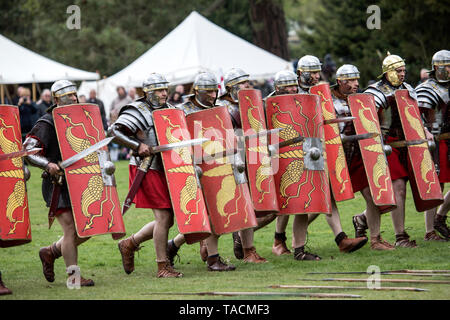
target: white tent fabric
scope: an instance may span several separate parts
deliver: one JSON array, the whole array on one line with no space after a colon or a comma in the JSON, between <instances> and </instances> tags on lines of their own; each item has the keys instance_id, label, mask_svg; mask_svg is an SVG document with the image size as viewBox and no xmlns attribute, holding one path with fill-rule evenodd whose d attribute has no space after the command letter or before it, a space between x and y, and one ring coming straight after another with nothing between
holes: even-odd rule
<instances>
[{"instance_id":1,"label":"white tent fabric","mask_svg":"<svg viewBox=\"0 0 450 320\"><path fill-rule=\"evenodd\" d=\"M125 87L141 87L143 81L153 72L164 74L171 85L188 83L192 82L197 74L202 71L211 71L215 73L218 79L228 70L235 67L240 68L249 73L251 79L266 79L271 78L280 70L293 70L292 63L262 49L236 36L206 19L194 10L185 20L144 54L122 70L106 79L97 82L83 82L79 90L86 95L91 88L108 87L107 92L98 91L98 95L104 102L107 110L111 102L117 95L111 88L121 85ZM108 81L108 85L102 84Z\"/></svg>"},{"instance_id":2,"label":"white tent fabric","mask_svg":"<svg viewBox=\"0 0 450 320\"><path fill-rule=\"evenodd\" d=\"M0 36L0 84L38 83L47 82L51 82L62 79L73 80L95 80L99 79L99 74L85 71L68 66L52 60L27 49L1 35Z\"/></svg>"}]
</instances>

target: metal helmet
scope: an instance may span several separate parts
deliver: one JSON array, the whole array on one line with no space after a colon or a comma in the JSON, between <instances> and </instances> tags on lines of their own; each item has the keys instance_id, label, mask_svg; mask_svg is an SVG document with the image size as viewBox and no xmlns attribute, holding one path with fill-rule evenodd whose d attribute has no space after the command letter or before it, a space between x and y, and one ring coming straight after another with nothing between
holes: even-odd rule
<instances>
[{"instance_id":1,"label":"metal helmet","mask_svg":"<svg viewBox=\"0 0 450 320\"><path fill-rule=\"evenodd\" d=\"M274 84L276 91L280 91L281 88L291 86L298 86L298 84L297 75L293 72L289 70L283 70L278 72L277 72L274 79Z\"/></svg>"},{"instance_id":2,"label":"metal helmet","mask_svg":"<svg viewBox=\"0 0 450 320\"><path fill-rule=\"evenodd\" d=\"M237 94L239 90L238 84L242 83L249 80L249 74L239 68L231 68L224 76L224 84L227 91L230 95L233 100L237 103L238 101L238 94Z\"/></svg>"},{"instance_id":3,"label":"metal helmet","mask_svg":"<svg viewBox=\"0 0 450 320\"><path fill-rule=\"evenodd\" d=\"M321 65L322 65L320 61L317 57L310 55L305 55L299 59L297 66L297 74L300 74L300 84L301 84L306 87L309 87L310 85L311 76L311 72L320 72L321 70Z\"/></svg>"},{"instance_id":4,"label":"metal helmet","mask_svg":"<svg viewBox=\"0 0 450 320\"><path fill-rule=\"evenodd\" d=\"M152 73L143 83L143 91L146 95L146 101L154 107L159 108L163 106L160 102L160 98L154 94L154 90L161 90L165 89L168 90L168 85L169 83L163 75L156 73Z\"/></svg>"},{"instance_id":5,"label":"metal helmet","mask_svg":"<svg viewBox=\"0 0 450 320\"><path fill-rule=\"evenodd\" d=\"M359 79L360 77L360 73L356 66L349 64L343 64L336 72L336 79L339 80L344 80Z\"/></svg>"},{"instance_id":6,"label":"metal helmet","mask_svg":"<svg viewBox=\"0 0 450 320\"><path fill-rule=\"evenodd\" d=\"M67 97L67 95L74 93L75 95L77 94L77 90L76 85L72 82L68 80L57 80L51 87L52 98L58 98L58 105L66 105L71 104L74 102L72 100Z\"/></svg>"},{"instance_id":7,"label":"metal helmet","mask_svg":"<svg viewBox=\"0 0 450 320\"><path fill-rule=\"evenodd\" d=\"M432 70L430 70L435 72L436 81L440 82L446 82L450 81L449 73L447 71L446 66L450 65L450 51L448 50L440 50L433 55L432 60Z\"/></svg>"},{"instance_id":8,"label":"metal helmet","mask_svg":"<svg viewBox=\"0 0 450 320\"><path fill-rule=\"evenodd\" d=\"M396 55L391 55L388 51L387 56L383 61L382 64L382 75L379 76L380 79L385 73L387 78L387 79L392 85L397 86L401 85L402 83L398 78L398 76L396 70L397 69L403 66L405 66L405 62L400 56Z\"/></svg>"},{"instance_id":9,"label":"metal helmet","mask_svg":"<svg viewBox=\"0 0 450 320\"><path fill-rule=\"evenodd\" d=\"M213 107L217 98L218 86L218 82L215 75L210 72L202 72L196 76L193 84L193 88L195 95L195 100L202 106L208 108ZM206 94L209 91L216 91L216 97L213 103L207 102L208 98Z\"/></svg>"}]
</instances>

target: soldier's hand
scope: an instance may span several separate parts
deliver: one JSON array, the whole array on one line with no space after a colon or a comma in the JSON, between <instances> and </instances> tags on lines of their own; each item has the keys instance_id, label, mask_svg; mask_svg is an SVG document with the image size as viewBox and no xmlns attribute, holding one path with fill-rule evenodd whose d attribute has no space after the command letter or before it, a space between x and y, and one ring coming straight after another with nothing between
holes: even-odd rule
<instances>
[{"instance_id":1,"label":"soldier's hand","mask_svg":"<svg viewBox=\"0 0 450 320\"><path fill-rule=\"evenodd\" d=\"M143 143L142 142L139 146L138 151L138 155L141 157L147 157L151 155L151 151L149 146Z\"/></svg>"},{"instance_id":2,"label":"soldier's hand","mask_svg":"<svg viewBox=\"0 0 450 320\"><path fill-rule=\"evenodd\" d=\"M53 176L60 174L61 174L61 170L59 166L55 163L51 163L51 161L47 166L47 170L50 175Z\"/></svg>"},{"instance_id":3,"label":"soldier's hand","mask_svg":"<svg viewBox=\"0 0 450 320\"><path fill-rule=\"evenodd\" d=\"M430 133L426 127L424 130L425 131L426 139L429 141L434 141L434 137L433 134Z\"/></svg>"}]
</instances>

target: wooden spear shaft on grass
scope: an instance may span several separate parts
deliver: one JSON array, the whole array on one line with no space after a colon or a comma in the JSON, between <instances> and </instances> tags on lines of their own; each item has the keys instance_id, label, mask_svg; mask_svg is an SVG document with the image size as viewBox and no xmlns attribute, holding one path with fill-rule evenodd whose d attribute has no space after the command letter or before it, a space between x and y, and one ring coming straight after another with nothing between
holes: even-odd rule
<instances>
[{"instance_id":1,"label":"wooden spear shaft on grass","mask_svg":"<svg viewBox=\"0 0 450 320\"><path fill-rule=\"evenodd\" d=\"M382 282L403 283L421 283L426 284L424 283L433 284L450 284L450 281L438 280L423 280L403 279L378 279L376 280ZM307 281L334 281L353 282L367 282L367 279L362 279L342 278L327 278L323 279L300 279L298 280Z\"/></svg>"},{"instance_id":2,"label":"wooden spear shaft on grass","mask_svg":"<svg viewBox=\"0 0 450 320\"><path fill-rule=\"evenodd\" d=\"M418 288L410 287L378 287L370 288L362 286L357 287L351 286L318 286L296 285L273 285L269 287L272 288L276 288L299 289L323 289L352 290L371 290L394 291L413 291L417 292L430 291L427 289Z\"/></svg>"},{"instance_id":3,"label":"wooden spear shaft on grass","mask_svg":"<svg viewBox=\"0 0 450 320\"><path fill-rule=\"evenodd\" d=\"M328 293L297 293L275 292L188 292L184 293L176 292L161 292L157 293L153 293L143 294L146 295L187 295L210 296L270 296L293 297L303 297L326 298L360 298L363 296L357 295L348 294Z\"/></svg>"},{"instance_id":4,"label":"wooden spear shaft on grass","mask_svg":"<svg viewBox=\"0 0 450 320\"><path fill-rule=\"evenodd\" d=\"M397 275L418 276L431 277L433 276L450 277L450 273L414 273L394 272L381 272L377 274L384 275ZM373 275L373 273L369 273L361 272L362 273L356 272L322 272L324 273L319 272L315 273L311 273L306 273L309 274L362 274Z\"/></svg>"},{"instance_id":5,"label":"wooden spear shaft on grass","mask_svg":"<svg viewBox=\"0 0 450 320\"><path fill-rule=\"evenodd\" d=\"M381 271L380 274L391 273L428 273L432 274L439 273L449 273L450 275L450 270L417 270L405 269L401 269L399 270L391 270ZM365 271L352 271L348 272L311 272L306 274L371 274L373 273L368 273Z\"/></svg>"}]
</instances>

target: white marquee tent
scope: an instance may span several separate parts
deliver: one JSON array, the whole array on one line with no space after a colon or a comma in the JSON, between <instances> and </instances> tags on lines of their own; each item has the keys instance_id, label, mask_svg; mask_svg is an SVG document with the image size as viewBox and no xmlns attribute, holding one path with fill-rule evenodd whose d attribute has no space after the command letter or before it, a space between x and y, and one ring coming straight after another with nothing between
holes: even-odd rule
<instances>
[{"instance_id":1,"label":"white marquee tent","mask_svg":"<svg viewBox=\"0 0 450 320\"><path fill-rule=\"evenodd\" d=\"M194 10L185 20L145 53L122 70L108 78L97 82L83 82L78 93L88 95L89 89L97 89L99 98L104 101L107 114L111 102L117 95L115 88L120 85L126 87L141 87L144 80L148 77L150 73L155 72L163 74L171 84L183 84L192 82L197 74L202 71L213 71L219 79L225 72L234 67L240 68L249 73L252 79L263 79L272 78L276 72L286 69L291 70L293 68L291 63L236 36L206 19Z\"/></svg>"},{"instance_id":2,"label":"white marquee tent","mask_svg":"<svg viewBox=\"0 0 450 320\"><path fill-rule=\"evenodd\" d=\"M47 58L21 46L5 37L0 34L0 84L38 83L47 82L51 82L62 79L75 80L95 80L99 79L99 74L92 72L88 72L65 65Z\"/></svg>"}]
</instances>

